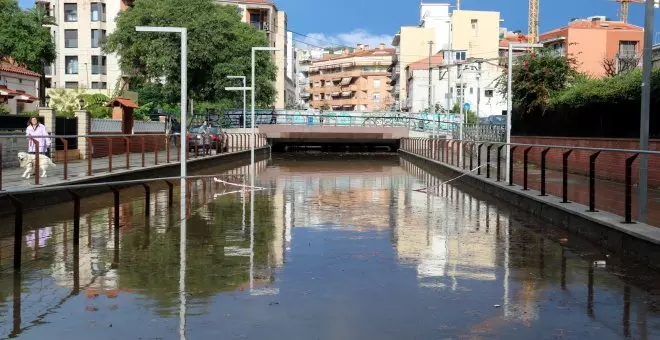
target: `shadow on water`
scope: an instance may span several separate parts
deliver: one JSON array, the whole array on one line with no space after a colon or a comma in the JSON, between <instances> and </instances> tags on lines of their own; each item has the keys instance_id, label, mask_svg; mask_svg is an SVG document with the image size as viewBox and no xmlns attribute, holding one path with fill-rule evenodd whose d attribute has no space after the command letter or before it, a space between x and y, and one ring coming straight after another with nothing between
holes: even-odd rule
<instances>
[{"instance_id":1,"label":"shadow on water","mask_svg":"<svg viewBox=\"0 0 660 340\"><path fill-rule=\"evenodd\" d=\"M114 227L112 206L104 196L83 201L79 245L73 243L69 206L56 207L51 213L26 216L27 231L24 236L23 271L15 274L10 270L12 234L0 234L0 337L85 339L158 338L222 339L227 338L282 339L292 338L347 339L471 338L541 339L651 339L660 336L657 272L609 255L583 239L546 224L459 183L441 185L448 179L441 173L430 174L408 159L389 154L296 153L276 155L275 159L257 164L257 184L269 190L254 192L254 226L250 224L250 192L208 180L191 180L183 206L168 206L167 190L153 189L148 214L141 191L122 191L118 233ZM244 175L249 170L245 167L229 172Z\"/></svg>"}]
</instances>

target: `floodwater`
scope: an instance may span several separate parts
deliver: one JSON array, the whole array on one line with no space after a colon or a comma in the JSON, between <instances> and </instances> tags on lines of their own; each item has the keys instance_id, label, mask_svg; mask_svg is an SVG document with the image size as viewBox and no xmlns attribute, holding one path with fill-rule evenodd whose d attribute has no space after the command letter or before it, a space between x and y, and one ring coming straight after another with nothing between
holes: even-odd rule
<instances>
[{"instance_id":1,"label":"floodwater","mask_svg":"<svg viewBox=\"0 0 660 340\"><path fill-rule=\"evenodd\" d=\"M237 187L199 180L190 182L190 196L184 204L185 218L180 218L179 190L173 207L168 207L167 191L153 190L148 218L139 192L123 192L118 234L113 227L111 201L104 197L84 201L79 246L74 246L67 207L27 217L22 271L16 275L10 270L12 237L4 228L0 244L0 338L39 339L590 339L660 339L659 272L610 255L580 238L535 219L456 182L440 185L449 178L429 175L410 160L384 155L318 154L314 155L286 154L257 164L256 185L268 189L255 192L252 224L250 194ZM242 184L243 176L220 177ZM232 170L233 175L246 173L246 168ZM0 225L12 226L11 221L0 220Z\"/></svg>"}]
</instances>

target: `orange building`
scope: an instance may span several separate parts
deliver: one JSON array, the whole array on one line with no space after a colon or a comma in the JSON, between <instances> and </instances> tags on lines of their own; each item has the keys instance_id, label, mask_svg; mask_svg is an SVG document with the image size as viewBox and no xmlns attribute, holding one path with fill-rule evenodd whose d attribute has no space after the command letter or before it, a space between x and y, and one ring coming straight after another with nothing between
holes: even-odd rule
<instances>
[{"instance_id":1,"label":"orange building","mask_svg":"<svg viewBox=\"0 0 660 340\"><path fill-rule=\"evenodd\" d=\"M579 71L594 77L601 77L607 75L603 64L606 60L613 62L618 71L623 60L639 59L643 46L643 28L618 21L610 21L603 17L591 17L586 19L576 19L564 27L550 31L540 35L539 42L563 55L570 55L577 59Z\"/></svg>"},{"instance_id":2,"label":"orange building","mask_svg":"<svg viewBox=\"0 0 660 340\"><path fill-rule=\"evenodd\" d=\"M379 48L371 49L363 45L358 45L357 50L351 53L345 50L343 54L326 55L323 59L313 61L309 68L310 79L311 107L318 109L326 105L331 109L337 111L375 111L388 110L393 103L392 98L391 74L387 71L392 62L394 49L386 48L382 43Z\"/></svg>"}]
</instances>

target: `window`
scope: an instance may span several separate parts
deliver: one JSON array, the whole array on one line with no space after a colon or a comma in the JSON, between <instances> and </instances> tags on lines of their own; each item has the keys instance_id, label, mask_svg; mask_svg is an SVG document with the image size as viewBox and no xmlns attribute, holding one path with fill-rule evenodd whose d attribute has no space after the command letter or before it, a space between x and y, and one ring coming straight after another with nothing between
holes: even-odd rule
<instances>
[{"instance_id":1,"label":"window","mask_svg":"<svg viewBox=\"0 0 660 340\"><path fill-rule=\"evenodd\" d=\"M91 20L92 22L96 22L100 21L105 22L106 18L105 14L106 4L97 2L93 2L90 7L91 11Z\"/></svg>"},{"instance_id":2,"label":"window","mask_svg":"<svg viewBox=\"0 0 660 340\"><path fill-rule=\"evenodd\" d=\"M470 94L473 94L474 92L474 88L470 87Z\"/></svg>"},{"instance_id":3,"label":"window","mask_svg":"<svg viewBox=\"0 0 660 340\"><path fill-rule=\"evenodd\" d=\"M68 22L74 22L78 21L77 14L77 4L75 3L65 3L64 6L64 11L65 21Z\"/></svg>"},{"instance_id":4,"label":"window","mask_svg":"<svg viewBox=\"0 0 660 340\"><path fill-rule=\"evenodd\" d=\"M619 53L620 57L636 57L637 53L637 48L638 42L636 41L620 41L619 44Z\"/></svg>"},{"instance_id":5,"label":"window","mask_svg":"<svg viewBox=\"0 0 660 340\"><path fill-rule=\"evenodd\" d=\"M92 63L92 68L91 73L95 75L98 74L103 74L103 75L107 74L106 60L106 56L93 56L91 57Z\"/></svg>"},{"instance_id":6,"label":"window","mask_svg":"<svg viewBox=\"0 0 660 340\"><path fill-rule=\"evenodd\" d=\"M381 86L381 80L379 79L374 79L373 84L373 88L375 89L379 89Z\"/></svg>"},{"instance_id":7,"label":"window","mask_svg":"<svg viewBox=\"0 0 660 340\"><path fill-rule=\"evenodd\" d=\"M465 93L464 89L465 91L466 85L464 84L457 84L456 90L457 94L459 97L464 95Z\"/></svg>"},{"instance_id":8,"label":"window","mask_svg":"<svg viewBox=\"0 0 660 340\"><path fill-rule=\"evenodd\" d=\"M467 59L466 56L466 51L457 51L456 53L455 51L454 61L464 61Z\"/></svg>"},{"instance_id":9,"label":"window","mask_svg":"<svg viewBox=\"0 0 660 340\"><path fill-rule=\"evenodd\" d=\"M478 19L471 19L472 36L477 36L478 34Z\"/></svg>"},{"instance_id":10,"label":"window","mask_svg":"<svg viewBox=\"0 0 660 340\"><path fill-rule=\"evenodd\" d=\"M379 93L373 93L372 98L373 104L376 105L380 105L381 99L381 94Z\"/></svg>"},{"instance_id":11,"label":"window","mask_svg":"<svg viewBox=\"0 0 660 340\"><path fill-rule=\"evenodd\" d=\"M65 74L78 74L78 56L66 56L65 59Z\"/></svg>"},{"instance_id":12,"label":"window","mask_svg":"<svg viewBox=\"0 0 660 340\"><path fill-rule=\"evenodd\" d=\"M66 29L65 31L64 29L65 41L65 48L77 48L78 46L78 30L74 29Z\"/></svg>"},{"instance_id":13,"label":"window","mask_svg":"<svg viewBox=\"0 0 660 340\"><path fill-rule=\"evenodd\" d=\"M105 30L97 29L92 29L91 32L91 46L92 48L96 48L100 47L100 44L105 40L106 32Z\"/></svg>"},{"instance_id":14,"label":"window","mask_svg":"<svg viewBox=\"0 0 660 340\"><path fill-rule=\"evenodd\" d=\"M91 88L94 89L107 89L107 82L92 82L91 84Z\"/></svg>"},{"instance_id":15,"label":"window","mask_svg":"<svg viewBox=\"0 0 660 340\"><path fill-rule=\"evenodd\" d=\"M485 90L485 97L490 98L492 98L494 94L494 90Z\"/></svg>"},{"instance_id":16,"label":"window","mask_svg":"<svg viewBox=\"0 0 660 340\"><path fill-rule=\"evenodd\" d=\"M79 83L77 82L65 82L65 88L70 89L77 89L79 87Z\"/></svg>"},{"instance_id":17,"label":"window","mask_svg":"<svg viewBox=\"0 0 660 340\"><path fill-rule=\"evenodd\" d=\"M259 13L253 12L249 12L250 22L251 25L257 29L261 30L262 29L261 22L262 21L261 14Z\"/></svg>"}]
</instances>

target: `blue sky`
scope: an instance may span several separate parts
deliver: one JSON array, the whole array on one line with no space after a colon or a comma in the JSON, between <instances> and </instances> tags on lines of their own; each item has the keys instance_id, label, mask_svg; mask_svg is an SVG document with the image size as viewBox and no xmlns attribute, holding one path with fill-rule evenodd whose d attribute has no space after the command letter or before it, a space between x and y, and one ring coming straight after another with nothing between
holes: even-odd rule
<instances>
[{"instance_id":1,"label":"blue sky","mask_svg":"<svg viewBox=\"0 0 660 340\"><path fill-rule=\"evenodd\" d=\"M402 25L416 25L419 20L419 0L334 0L330 1L314 0L275 0L278 8L287 11L289 29L295 32L310 35L313 39L297 35L294 39L307 41L311 44L325 45L329 42L346 44L358 42L369 43L373 46L381 41L389 44L392 37ZM541 32L565 25L572 17L585 17L595 15L604 15L618 20L618 4L607 0L540 0L540 28ZM504 21L503 26L511 30L527 31L527 20L528 0L462 0L462 9L483 10L499 10ZM640 4L630 4L630 22L643 27L644 6ZM35 0L18 0L23 7L32 6ZM656 32L660 31L660 16L656 21ZM439 0L427 0L427 2L447 2ZM457 0L449 0L454 6ZM660 9L655 12L660 15Z\"/></svg>"}]
</instances>

